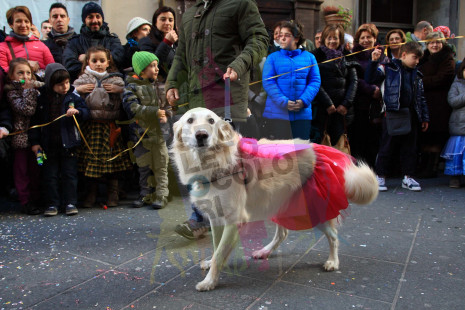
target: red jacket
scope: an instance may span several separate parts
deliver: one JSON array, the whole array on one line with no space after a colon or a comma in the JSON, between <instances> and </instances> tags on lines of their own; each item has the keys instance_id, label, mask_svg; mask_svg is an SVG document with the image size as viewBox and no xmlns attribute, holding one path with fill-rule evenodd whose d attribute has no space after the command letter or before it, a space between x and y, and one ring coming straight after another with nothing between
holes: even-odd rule
<instances>
[{"instance_id":1,"label":"red jacket","mask_svg":"<svg viewBox=\"0 0 465 310\"><path fill-rule=\"evenodd\" d=\"M30 37L29 41L23 42L16 39L10 36L5 39L5 42L0 43L0 65L7 73L9 69L9 63L13 58L9 48L6 42L10 42L16 58L25 58L29 60L36 61L38 62L41 69L45 69L46 66L50 63L54 63L54 59L50 51L46 45L34 36Z\"/></svg>"}]
</instances>

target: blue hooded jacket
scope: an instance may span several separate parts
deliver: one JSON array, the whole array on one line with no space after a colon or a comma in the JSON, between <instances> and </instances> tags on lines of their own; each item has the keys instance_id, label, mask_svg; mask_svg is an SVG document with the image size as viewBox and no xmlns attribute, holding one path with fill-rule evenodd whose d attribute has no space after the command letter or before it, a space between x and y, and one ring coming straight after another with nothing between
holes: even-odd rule
<instances>
[{"instance_id":1,"label":"blue hooded jacket","mask_svg":"<svg viewBox=\"0 0 465 310\"><path fill-rule=\"evenodd\" d=\"M310 53L301 49L297 49L292 51L282 49L269 55L265 63L263 71L263 86L268 95L263 116L269 119L277 119L293 121L298 120L311 120L312 116L311 103L318 92L321 84L321 80L318 66L315 57ZM298 112L289 111L286 106L289 100L293 101L302 99L304 107ZM270 78L281 74L284 74L276 78ZM305 69L296 71L296 70L305 67Z\"/></svg>"}]
</instances>

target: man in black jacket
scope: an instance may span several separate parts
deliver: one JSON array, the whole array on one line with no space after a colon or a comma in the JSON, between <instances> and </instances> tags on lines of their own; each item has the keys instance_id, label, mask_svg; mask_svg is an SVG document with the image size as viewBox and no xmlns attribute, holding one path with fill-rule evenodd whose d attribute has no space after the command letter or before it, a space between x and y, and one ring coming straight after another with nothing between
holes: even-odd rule
<instances>
[{"instance_id":1,"label":"man in black jacket","mask_svg":"<svg viewBox=\"0 0 465 310\"><path fill-rule=\"evenodd\" d=\"M101 7L97 4L93 2L89 2L83 7L81 16L83 23L79 34L68 42L63 54L63 63L70 74L73 82L76 79L81 71L82 66L85 59L85 54L89 47L100 45L110 50L114 61L117 67L120 68L124 58L124 50L119 38L116 34L110 33L108 25L104 20L104 15Z\"/></svg>"},{"instance_id":2,"label":"man in black jacket","mask_svg":"<svg viewBox=\"0 0 465 310\"><path fill-rule=\"evenodd\" d=\"M61 3L56 3L52 4L49 10L49 21L52 25L52 30L48 33L48 37L46 41L44 41L45 45L49 48L54 58L55 62L63 64L63 53L66 46L69 40L73 38L79 36L75 33L73 28L69 26L70 18L69 19L67 8Z\"/></svg>"}]
</instances>

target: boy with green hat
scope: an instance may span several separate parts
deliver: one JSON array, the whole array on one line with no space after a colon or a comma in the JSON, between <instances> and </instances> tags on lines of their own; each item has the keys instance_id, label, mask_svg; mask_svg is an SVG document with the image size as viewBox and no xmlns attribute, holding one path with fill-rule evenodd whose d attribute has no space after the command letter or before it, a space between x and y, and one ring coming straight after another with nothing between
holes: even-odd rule
<instances>
[{"instance_id":1,"label":"boy with green hat","mask_svg":"<svg viewBox=\"0 0 465 310\"><path fill-rule=\"evenodd\" d=\"M134 153L139 170L139 175L140 195L139 199L133 202L133 206L138 208L144 205L152 205L153 208L158 209L164 208L168 202L168 151L160 129L160 123L165 123L167 119L165 111L160 109L160 100L153 82L157 79L158 71L158 59L153 53L141 51L134 54L132 58L132 64L135 74L127 76L125 90L123 96L123 107L129 117L135 121L130 124L131 132L131 140L137 142L146 130L148 130L140 144L135 147Z\"/></svg>"}]
</instances>

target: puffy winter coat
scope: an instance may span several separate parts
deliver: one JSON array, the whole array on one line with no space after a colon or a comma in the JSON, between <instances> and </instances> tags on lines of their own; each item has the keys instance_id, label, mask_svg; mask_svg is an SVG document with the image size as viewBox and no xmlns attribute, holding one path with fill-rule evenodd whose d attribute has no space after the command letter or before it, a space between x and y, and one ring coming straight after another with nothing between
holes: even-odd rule
<instances>
[{"instance_id":1,"label":"puffy winter coat","mask_svg":"<svg viewBox=\"0 0 465 310\"><path fill-rule=\"evenodd\" d=\"M87 26L82 25L79 35L69 40L67 45L63 53L63 64L69 72L73 81L77 78L82 68L82 64L78 59L79 55L84 54L91 47L100 45L110 50L113 59L118 68L121 68L124 58L124 50L119 38L116 34L110 32L107 24L105 21L98 32L92 32Z\"/></svg>"},{"instance_id":2,"label":"puffy winter coat","mask_svg":"<svg viewBox=\"0 0 465 310\"><path fill-rule=\"evenodd\" d=\"M449 91L448 96L448 101L453 110L450 116L449 123L449 131L450 135L465 135L465 79L459 79L456 77Z\"/></svg>"},{"instance_id":3,"label":"puffy winter coat","mask_svg":"<svg viewBox=\"0 0 465 310\"><path fill-rule=\"evenodd\" d=\"M84 98L87 105L90 110L91 120L118 120L120 116L121 100L122 102L121 94L109 93L103 88L102 84L113 84L124 88L124 82L119 73L114 73L111 75L107 73L102 77L97 77L94 73L96 72L86 69L84 73L74 82L73 86L77 88L78 87L85 84L95 84L96 86L90 94L80 95Z\"/></svg>"},{"instance_id":4,"label":"puffy winter coat","mask_svg":"<svg viewBox=\"0 0 465 310\"><path fill-rule=\"evenodd\" d=\"M72 117L66 117L59 120L60 126L60 134L63 148L68 149L81 145L81 137L79 132ZM51 92L45 88L48 86L44 86L39 89L41 94L38 98L36 112L31 120L31 126L50 122L50 104L51 100L49 98ZM61 104L61 114L65 114L71 102L79 112L76 116L78 122L86 121L89 117L89 110L83 99L74 93L74 87L70 87ZM46 154L49 146L50 136L58 133L50 132L49 126L39 128L35 128L29 131L29 140L31 145L40 145L44 149Z\"/></svg>"},{"instance_id":5,"label":"puffy winter coat","mask_svg":"<svg viewBox=\"0 0 465 310\"><path fill-rule=\"evenodd\" d=\"M36 110L37 102L37 98L39 94L38 90L34 88L30 88L24 89L21 83L17 82L12 82L12 83L5 85L5 90L12 114L13 122L13 131L26 131L30 125L30 120ZM28 132L24 132L13 136L12 141L12 146L17 149L26 148L30 146L28 139Z\"/></svg>"},{"instance_id":6,"label":"puffy winter coat","mask_svg":"<svg viewBox=\"0 0 465 310\"><path fill-rule=\"evenodd\" d=\"M271 119L277 119L293 121L298 120L312 120L312 115L311 104L319 90L321 82L319 69L315 57L310 53L301 49L290 51L282 49L268 56L263 69L263 86L267 93L267 98L263 117ZM294 101L301 98L304 106L299 112L289 111L287 107L289 100ZM302 68L307 67L312 65L314 66L297 71L296 70ZM276 78L270 78L282 74L284 74Z\"/></svg>"},{"instance_id":7,"label":"puffy winter coat","mask_svg":"<svg viewBox=\"0 0 465 310\"><path fill-rule=\"evenodd\" d=\"M147 79L139 79L136 74L135 76L128 76L126 79L126 87L123 96L123 107L129 118L133 118L136 122L131 123L130 128L132 129L131 138L134 142L138 140L145 130L150 127L149 131L147 132L146 137L152 140L156 143L164 141L161 130L157 113L160 108L159 104L160 102L158 95L153 83Z\"/></svg>"},{"instance_id":8,"label":"puffy winter coat","mask_svg":"<svg viewBox=\"0 0 465 310\"><path fill-rule=\"evenodd\" d=\"M321 86L316 99L321 108L325 110L332 105L336 107L342 104L344 106L349 110L352 106L356 94L358 81L357 72L356 68L360 68L360 65L354 61L346 61L344 57L340 61L340 65L338 66L335 61L324 63L323 62L327 60L326 54L319 48L313 52L319 65L318 65L321 77Z\"/></svg>"},{"instance_id":9,"label":"puffy winter coat","mask_svg":"<svg viewBox=\"0 0 465 310\"><path fill-rule=\"evenodd\" d=\"M170 68L173 62L177 45L177 43L171 45L168 41L163 39L163 35L156 27L152 27L152 32L146 37L141 39L139 43L139 49L142 51L147 51L152 53L156 55L159 59L159 66L158 64L160 70L159 75L159 79L166 80Z\"/></svg>"},{"instance_id":10,"label":"puffy winter coat","mask_svg":"<svg viewBox=\"0 0 465 310\"><path fill-rule=\"evenodd\" d=\"M379 62L372 61L366 71L365 79L368 83L375 84L379 84L383 83L382 89L384 89L383 94L383 99L387 111L398 111L400 108L400 100L402 81L402 64L400 60L395 59L391 62L379 65ZM419 122L429 122L430 118L429 119L428 107L424 95L424 89L422 79L422 74L416 69L414 69L412 74L414 74L413 104L413 108L416 112Z\"/></svg>"},{"instance_id":11,"label":"puffy winter coat","mask_svg":"<svg viewBox=\"0 0 465 310\"><path fill-rule=\"evenodd\" d=\"M186 104L178 109L178 113L183 113L189 109L197 107L207 107L223 117L224 114L224 82L222 77L229 66L237 72L239 79L231 83L231 112L233 120L245 122L247 118L248 94L248 85L250 81L250 70L266 56L269 37L255 2L251 0L214 0L206 1L198 0L195 5L186 10L182 17L182 22L180 26L178 45L175 57L167 78L166 91L172 88L179 88L181 98L177 105Z\"/></svg>"},{"instance_id":12,"label":"puffy winter coat","mask_svg":"<svg viewBox=\"0 0 465 310\"><path fill-rule=\"evenodd\" d=\"M55 63L54 59L48 48L44 43L34 36L31 36L28 41L23 42L13 37L9 36L5 39L5 42L0 43L0 65L7 73L9 69L9 64L13 57L7 43L8 42L10 43L15 55L15 58L23 58L34 61L38 62L41 69L45 69L46 66L50 63Z\"/></svg>"}]
</instances>

